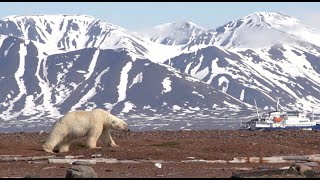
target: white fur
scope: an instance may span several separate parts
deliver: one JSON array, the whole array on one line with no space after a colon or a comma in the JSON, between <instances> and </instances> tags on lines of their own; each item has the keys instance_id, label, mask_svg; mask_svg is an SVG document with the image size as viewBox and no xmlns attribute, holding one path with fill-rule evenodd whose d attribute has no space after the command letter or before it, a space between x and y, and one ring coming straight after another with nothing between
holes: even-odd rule
<instances>
[{"instance_id":1,"label":"white fur","mask_svg":"<svg viewBox=\"0 0 320 180\"><path fill-rule=\"evenodd\" d=\"M44 151L53 153L53 149L57 149L61 152L68 152L72 140L84 137L86 137L86 145L91 149L98 148L102 148L95 146L99 138L106 146L119 147L115 143L111 136L110 131L113 130L118 130L129 131L128 126L126 122L116 117L108 112L101 109L96 109L91 111L84 111L80 110L67 113L55 123L52 130L49 135L47 142L42 146Z\"/></svg>"}]
</instances>

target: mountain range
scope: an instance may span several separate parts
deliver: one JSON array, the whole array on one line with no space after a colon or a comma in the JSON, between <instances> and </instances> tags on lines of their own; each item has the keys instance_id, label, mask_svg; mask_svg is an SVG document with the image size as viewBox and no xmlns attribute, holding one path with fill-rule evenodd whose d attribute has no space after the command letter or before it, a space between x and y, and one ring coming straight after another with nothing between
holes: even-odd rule
<instances>
[{"instance_id":1,"label":"mountain range","mask_svg":"<svg viewBox=\"0 0 320 180\"><path fill-rule=\"evenodd\" d=\"M103 108L130 121L130 116L140 116L142 121L146 121L143 117L165 116L173 119L179 115L187 118L192 116L193 118L205 116L211 121L220 118L248 117L255 111L254 104L255 99L259 109L267 111L275 108L275 100L278 96L283 109L294 109L311 111L320 101L319 91L320 87L320 31L303 23L292 17L279 13L257 12L213 29L206 29L192 22L175 22L163 24L135 33L113 24L85 15L46 15L10 16L0 19L0 97L0 125L12 124L16 126L23 126L27 124L49 124L70 110Z\"/></svg>"}]
</instances>

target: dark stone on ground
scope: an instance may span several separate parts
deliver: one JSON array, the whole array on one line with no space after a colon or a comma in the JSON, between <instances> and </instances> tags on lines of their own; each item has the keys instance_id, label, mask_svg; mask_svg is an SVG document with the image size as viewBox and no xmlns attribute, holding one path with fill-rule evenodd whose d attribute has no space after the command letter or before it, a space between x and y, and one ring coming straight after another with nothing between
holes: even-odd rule
<instances>
[{"instance_id":1,"label":"dark stone on ground","mask_svg":"<svg viewBox=\"0 0 320 180\"><path fill-rule=\"evenodd\" d=\"M97 178L97 174L95 173L93 168L89 166L75 165L76 166L71 166L73 167L67 169L66 178Z\"/></svg>"}]
</instances>

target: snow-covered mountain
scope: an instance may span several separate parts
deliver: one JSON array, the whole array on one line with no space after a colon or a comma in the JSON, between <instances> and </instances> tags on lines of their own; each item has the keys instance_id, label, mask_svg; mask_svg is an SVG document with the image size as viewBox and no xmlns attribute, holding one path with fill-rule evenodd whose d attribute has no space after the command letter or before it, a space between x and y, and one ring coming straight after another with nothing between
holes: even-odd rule
<instances>
[{"instance_id":1,"label":"snow-covered mountain","mask_svg":"<svg viewBox=\"0 0 320 180\"><path fill-rule=\"evenodd\" d=\"M190 22L169 23L160 25L143 32L134 33L113 24L86 15L50 15L10 16L0 20L0 91L2 95L0 99L0 127L5 126L9 122L18 126L30 123L47 125L68 111L78 109L104 108L119 116L136 117L135 123L140 124L146 116L172 120L179 116L190 125L194 121L207 118L208 122L201 125L207 127L219 118L227 119L232 117L244 117L251 114L255 99L259 108L274 109L276 97L281 97L280 104L290 109L300 109L309 110L320 103L320 34L317 29L307 26L292 17L278 13L258 12L228 23L215 29L208 30ZM150 126L150 121L146 121L145 126Z\"/></svg>"},{"instance_id":2,"label":"snow-covered mountain","mask_svg":"<svg viewBox=\"0 0 320 180\"><path fill-rule=\"evenodd\" d=\"M49 54L54 54L60 52L88 48L111 49L126 48L135 58L151 58L158 62L162 62L166 59L176 55L180 53L180 47L175 48L162 45L151 41L147 41L134 33L130 32L126 29L116 25L95 18L91 16L83 15L61 15L41 15L19 16L9 16L0 20L0 34L2 35L13 36L32 41L37 42L41 44L45 44L45 51ZM158 53L165 51L168 53Z\"/></svg>"},{"instance_id":3,"label":"snow-covered mountain","mask_svg":"<svg viewBox=\"0 0 320 180\"><path fill-rule=\"evenodd\" d=\"M267 12L256 12L238 20L231 21L223 25L211 30L205 31L201 33L189 43L188 48L197 45L212 45L221 46L227 49L238 48L256 48L269 47L275 44L281 43L290 44L299 44L299 42L307 42L319 46L320 34L319 30L304 24L300 21L287 15L279 13Z\"/></svg>"},{"instance_id":4,"label":"snow-covered mountain","mask_svg":"<svg viewBox=\"0 0 320 180\"><path fill-rule=\"evenodd\" d=\"M37 48L33 41L25 40L12 36L1 36L0 59L0 91L2 95L0 99L1 123L19 124L30 123L42 124L51 123L63 114L71 110L101 108L109 110L114 114L121 115L127 115L134 114L142 116L152 116L152 114L166 114L171 113L184 114L197 113L204 110L213 117L217 110L222 109L227 112L236 112L246 110L249 106L230 96L214 89L210 86L186 74L180 72L169 66L158 64L146 59L133 58L128 50L123 48L113 49L86 48L68 52L48 55Z\"/></svg>"},{"instance_id":5,"label":"snow-covered mountain","mask_svg":"<svg viewBox=\"0 0 320 180\"><path fill-rule=\"evenodd\" d=\"M320 84L319 64L320 58L309 52L289 46L273 46L262 53L251 50L247 50L236 53L219 48L215 46L210 46L191 53L183 54L164 62L207 83L212 85L216 89L218 89L244 102L254 105L254 99L256 99L260 108L275 108L275 97L281 97L280 102L282 106L289 108L295 108L311 110L311 106L320 103L320 98L319 94ZM268 54L265 57L263 53Z\"/></svg>"},{"instance_id":6,"label":"snow-covered mountain","mask_svg":"<svg viewBox=\"0 0 320 180\"><path fill-rule=\"evenodd\" d=\"M188 46L189 49L194 49L194 52L186 53L168 60L165 63L202 80L223 91L247 103L254 105L254 99L256 99L259 107L265 108L269 108L274 105L275 97L281 97L280 102L285 107L311 110L311 106L316 106L320 101L319 91L320 87L320 48L317 40L320 34L318 30L304 25L299 21L289 16L278 13L267 13L263 12L249 15L239 20L230 22L218 28L214 31L209 31L200 35L192 42ZM209 38L205 41L200 41L205 37Z\"/></svg>"},{"instance_id":7,"label":"snow-covered mountain","mask_svg":"<svg viewBox=\"0 0 320 180\"><path fill-rule=\"evenodd\" d=\"M320 31L306 25L294 18L284 14L276 13L259 12L257 13L251 14L239 20L228 23L216 29L215 42L214 44L222 46L226 48L234 47L253 48L268 47L271 45L279 43L291 44L298 40L299 41L305 41L319 46L320 35Z\"/></svg>"},{"instance_id":8,"label":"snow-covered mountain","mask_svg":"<svg viewBox=\"0 0 320 180\"><path fill-rule=\"evenodd\" d=\"M150 29L145 30L139 33L143 36L143 37L149 39L154 42L167 45L185 45L189 43L197 36L202 33L208 31L204 28L199 26L192 22L174 22L172 23L167 23L156 26Z\"/></svg>"},{"instance_id":9,"label":"snow-covered mountain","mask_svg":"<svg viewBox=\"0 0 320 180\"><path fill-rule=\"evenodd\" d=\"M38 42L46 45L48 49L53 50L59 49L66 50L72 50L81 49L89 47L94 47L102 49L113 49L126 47L128 49L142 54L146 52L146 49L140 45L142 40L140 38L129 32L125 29L90 16L80 15L34 15L30 16L10 16L0 20L0 34L16 36L21 38Z\"/></svg>"}]
</instances>

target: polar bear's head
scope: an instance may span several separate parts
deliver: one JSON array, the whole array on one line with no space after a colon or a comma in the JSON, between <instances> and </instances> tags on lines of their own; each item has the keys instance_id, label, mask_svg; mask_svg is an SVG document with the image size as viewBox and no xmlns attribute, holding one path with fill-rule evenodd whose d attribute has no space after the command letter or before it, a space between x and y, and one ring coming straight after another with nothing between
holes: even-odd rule
<instances>
[{"instance_id":1,"label":"polar bear's head","mask_svg":"<svg viewBox=\"0 0 320 180\"><path fill-rule=\"evenodd\" d=\"M130 130L127 123L123 120L114 116L111 114L109 114L109 119L110 117L109 121L111 128L111 129L115 130L126 131L130 131Z\"/></svg>"}]
</instances>

